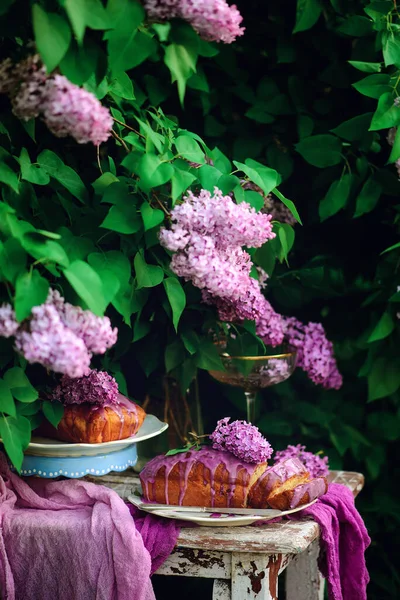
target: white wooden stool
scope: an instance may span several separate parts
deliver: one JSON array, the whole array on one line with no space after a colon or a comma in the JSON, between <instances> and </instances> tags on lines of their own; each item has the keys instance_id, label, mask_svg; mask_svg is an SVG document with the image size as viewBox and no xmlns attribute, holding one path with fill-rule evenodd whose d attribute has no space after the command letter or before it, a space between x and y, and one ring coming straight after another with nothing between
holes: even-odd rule
<instances>
[{"instance_id":1,"label":"white wooden stool","mask_svg":"<svg viewBox=\"0 0 400 600\"><path fill-rule=\"evenodd\" d=\"M256 527L208 527L182 528L174 551L158 571L157 575L204 577L214 579L213 600L278 600L278 577L284 570L286 577L286 600L323 600L323 582L317 567L320 533L318 524L308 518L301 521L287 521ZM131 475L119 474L90 479L113 489L125 500L140 484L137 476L131 471ZM364 475L352 472L332 471L329 478L331 482L345 484L356 496L364 486Z\"/></svg>"}]
</instances>

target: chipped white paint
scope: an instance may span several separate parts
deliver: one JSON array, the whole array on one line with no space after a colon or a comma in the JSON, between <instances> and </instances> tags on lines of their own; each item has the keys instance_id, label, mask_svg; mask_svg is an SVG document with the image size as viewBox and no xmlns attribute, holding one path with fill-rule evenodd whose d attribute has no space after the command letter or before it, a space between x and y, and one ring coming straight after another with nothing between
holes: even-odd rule
<instances>
[{"instance_id":1,"label":"chipped white paint","mask_svg":"<svg viewBox=\"0 0 400 600\"><path fill-rule=\"evenodd\" d=\"M217 579L231 579L231 553L211 552L188 548L177 548L167 561L160 568L157 572L157 575L171 575L201 577Z\"/></svg>"},{"instance_id":2,"label":"chipped white paint","mask_svg":"<svg viewBox=\"0 0 400 600\"><path fill-rule=\"evenodd\" d=\"M206 527L182 528L178 540L177 547L157 573L167 575L180 575L214 578L213 600L278 600L278 575L289 565L287 572L287 587L286 600L323 600L323 589L317 567L319 526L309 518L301 521L283 521L279 523L271 523L258 527L210 528ZM140 488L139 477L132 471L123 475L119 474L87 479L114 489L124 499ZM363 487L365 478L360 473L337 471L330 474L329 478L330 482L340 483L347 486L356 496Z\"/></svg>"},{"instance_id":3,"label":"chipped white paint","mask_svg":"<svg viewBox=\"0 0 400 600\"><path fill-rule=\"evenodd\" d=\"M319 552L319 540L315 540L307 549L306 551L296 556L285 571L286 583L286 593L288 598L299 600L323 600L324 596L324 580L321 576L318 569L317 563Z\"/></svg>"},{"instance_id":4,"label":"chipped white paint","mask_svg":"<svg viewBox=\"0 0 400 600\"><path fill-rule=\"evenodd\" d=\"M230 581L227 581L219 579L215 579L213 587L213 593L212 600L231 600L231 585Z\"/></svg>"}]
</instances>

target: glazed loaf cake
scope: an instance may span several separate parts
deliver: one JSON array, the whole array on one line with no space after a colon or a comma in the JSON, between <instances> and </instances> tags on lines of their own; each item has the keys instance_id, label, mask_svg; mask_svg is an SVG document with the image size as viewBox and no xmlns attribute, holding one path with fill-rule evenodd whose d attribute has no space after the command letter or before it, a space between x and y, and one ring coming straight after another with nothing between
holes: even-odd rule
<instances>
[{"instance_id":1,"label":"glazed loaf cake","mask_svg":"<svg viewBox=\"0 0 400 600\"><path fill-rule=\"evenodd\" d=\"M125 439L135 434L141 426L147 414L141 407L119 394L117 403L112 403L103 406L86 403L78 404L70 404L64 407L64 414L57 428L52 427L49 423L43 423L37 431L37 435L43 435L63 441L77 443L101 443Z\"/></svg>"},{"instance_id":2,"label":"glazed loaf cake","mask_svg":"<svg viewBox=\"0 0 400 600\"><path fill-rule=\"evenodd\" d=\"M197 451L190 451L169 456L158 456L148 463L140 474L143 496L146 501L172 505L240 508L244 507L265 508L269 507L286 510L307 504L327 491L327 482L325 478L311 479L303 464L297 459L288 459L268 468L267 463L251 464L244 462L227 452L205 447Z\"/></svg>"}]
</instances>

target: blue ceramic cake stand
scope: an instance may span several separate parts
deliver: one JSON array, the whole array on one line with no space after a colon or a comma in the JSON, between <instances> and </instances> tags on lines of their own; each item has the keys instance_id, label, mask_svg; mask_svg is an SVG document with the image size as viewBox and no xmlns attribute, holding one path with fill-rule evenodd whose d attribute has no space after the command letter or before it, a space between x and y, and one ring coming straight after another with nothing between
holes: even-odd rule
<instances>
[{"instance_id":1,"label":"blue ceramic cake stand","mask_svg":"<svg viewBox=\"0 0 400 600\"><path fill-rule=\"evenodd\" d=\"M70 478L80 478L87 475L96 476L102 476L112 471L121 472L135 465L137 461L137 445L133 444L121 450L110 453L93 456L56 457L25 455L21 470L21 476L38 476L42 478L56 478L60 476Z\"/></svg>"}]
</instances>

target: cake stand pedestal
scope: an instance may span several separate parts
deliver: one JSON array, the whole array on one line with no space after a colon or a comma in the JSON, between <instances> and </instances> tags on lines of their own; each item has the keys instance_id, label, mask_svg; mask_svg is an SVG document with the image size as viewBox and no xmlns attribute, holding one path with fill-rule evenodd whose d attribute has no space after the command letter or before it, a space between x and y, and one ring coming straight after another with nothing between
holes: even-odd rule
<instances>
[{"instance_id":1,"label":"cake stand pedestal","mask_svg":"<svg viewBox=\"0 0 400 600\"><path fill-rule=\"evenodd\" d=\"M114 452L92 456L56 457L29 455L25 455L21 470L21 476L38 476L42 478L56 478L60 477L73 478L81 478L88 475L94 477L99 476L103 476L111 472L121 472L135 465L137 461L137 445L133 444L129 446Z\"/></svg>"}]
</instances>

